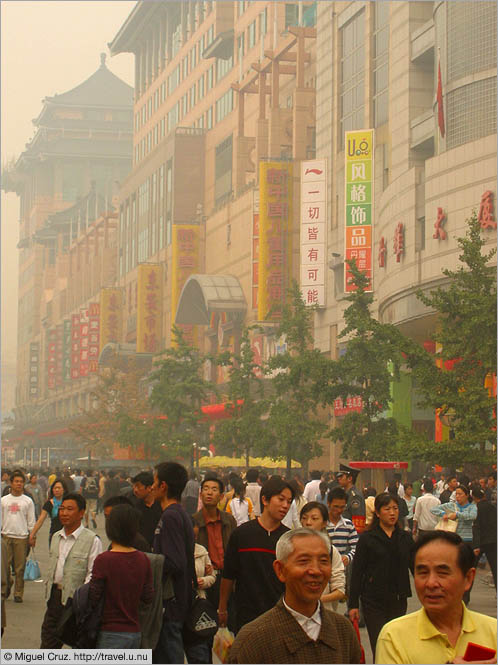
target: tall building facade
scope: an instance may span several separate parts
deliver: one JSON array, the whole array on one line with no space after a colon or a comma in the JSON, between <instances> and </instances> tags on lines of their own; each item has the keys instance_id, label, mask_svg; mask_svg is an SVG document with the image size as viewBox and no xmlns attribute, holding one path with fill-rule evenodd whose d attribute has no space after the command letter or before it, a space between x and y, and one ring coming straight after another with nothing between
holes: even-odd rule
<instances>
[{"instance_id":1,"label":"tall building facade","mask_svg":"<svg viewBox=\"0 0 498 665\"><path fill-rule=\"evenodd\" d=\"M119 186L131 168L132 151L133 89L109 70L102 53L99 68L86 80L72 90L44 99L42 109L34 122L35 134L15 163L7 170L2 180L2 189L16 192L20 200L19 235L19 284L17 374L15 430L10 439L9 454L22 457L22 446L28 450L27 459L32 460L32 449L37 450L34 463L41 461L39 449L65 450L74 444L65 423L89 405L89 395L94 375L88 352L75 337L77 327L90 325L88 317L95 316L95 307L89 314L89 302L99 300L100 289L115 283L116 247L113 239L116 215L113 211ZM99 347L92 344L93 358L98 361Z\"/></svg>"}]
</instances>

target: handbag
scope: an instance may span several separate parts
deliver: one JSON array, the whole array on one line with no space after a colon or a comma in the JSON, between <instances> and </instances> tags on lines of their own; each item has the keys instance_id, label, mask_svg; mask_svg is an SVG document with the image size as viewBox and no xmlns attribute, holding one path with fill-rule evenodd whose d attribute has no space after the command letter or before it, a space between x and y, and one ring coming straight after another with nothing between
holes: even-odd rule
<instances>
[{"instance_id":1,"label":"handbag","mask_svg":"<svg viewBox=\"0 0 498 665\"><path fill-rule=\"evenodd\" d=\"M356 619L352 621L355 632L360 646L361 652L360 664L364 664L366 662L365 655L364 647L362 646L360 634L358 621Z\"/></svg>"},{"instance_id":2,"label":"handbag","mask_svg":"<svg viewBox=\"0 0 498 665\"><path fill-rule=\"evenodd\" d=\"M218 632L218 620L217 611L210 602L206 599L196 595L188 612L183 627L184 640L188 643L203 641L210 639Z\"/></svg>"},{"instance_id":3,"label":"handbag","mask_svg":"<svg viewBox=\"0 0 498 665\"><path fill-rule=\"evenodd\" d=\"M451 532L456 532L458 524L457 520L450 520L452 519L444 520L442 517L435 526L435 530L439 530Z\"/></svg>"},{"instance_id":4,"label":"handbag","mask_svg":"<svg viewBox=\"0 0 498 665\"><path fill-rule=\"evenodd\" d=\"M29 581L33 581L41 579L41 574L39 564L34 555L34 551L32 549L26 562L24 574L24 580Z\"/></svg>"},{"instance_id":5,"label":"handbag","mask_svg":"<svg viewBox=\"0 0 498 665\"><path fill-rule=\"evenodd\" d=\"M55 633L58 639L59 639L65 644L71 647L76 648L78 644L78 628L76 616L72 602L72 598L69 598L63 609L56 626Z\"/></svg>"}]
</instances>

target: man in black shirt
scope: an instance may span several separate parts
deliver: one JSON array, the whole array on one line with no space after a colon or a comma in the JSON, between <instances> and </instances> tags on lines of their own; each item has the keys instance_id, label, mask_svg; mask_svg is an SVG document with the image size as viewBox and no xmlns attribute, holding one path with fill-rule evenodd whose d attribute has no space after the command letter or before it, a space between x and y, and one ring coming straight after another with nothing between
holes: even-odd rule
<instances>
[{"instance_id":1,"label":"man in black shirt","mask_svg":"<svg viewBox=\"0 0 498 665\"><path fill-rule=\"evenodd\" d=\"M458 486L458 482L455 475L449 475L447 483L447 488L441 493L439 497L441 504L447 503L451 500L451 496Z\"/></svg>"},{"instance_id":2,"label":"man in black shirt","mask_svg":"<svg viewBox=\"0 0 498 665\"><path fill-rule=\"evenodd\" d=\"M226 625L228 599L236 581L235 591L236 631L274 606L284 592L284 585L278 579L273 569L276 544L281 535L289 529L280 523L287 513L294 497L294 492L289 483L277 476L273 476L262 487L260 497L262 513L259 517L243 524L232 533L225 553L218 612L220 626Z\"/></svg>"},{"instance_id":3,"label":"man in black shirt","mask_svg":"<svg viewBox=\"0 0 498 665\"><path fill-rule=\"evenodd\" d=\"M132 503L139 512L141 516L139 531L144 537L147 542L152 546L155 531L162 514L162 510L159 501L156 501L153 491L153 487L154 479L152 474L148 472L141 472L132 479L133 492Z\"/></svg>"}]
</instances>

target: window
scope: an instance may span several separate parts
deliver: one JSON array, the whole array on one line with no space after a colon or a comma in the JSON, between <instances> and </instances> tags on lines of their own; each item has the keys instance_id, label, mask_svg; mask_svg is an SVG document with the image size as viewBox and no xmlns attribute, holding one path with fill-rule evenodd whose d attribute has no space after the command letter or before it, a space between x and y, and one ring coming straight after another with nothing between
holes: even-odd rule
<instances>
[{"instance_id":1,"label":"window","mask_svg":"<svg viewBox=\"0 0 498 665\"><path fill-rule=\"evenodd\" d=\"M285 3L285 26L286 30L289 26L297 26L299 21L299 7L297 3Z\"/></svg>"},{"instance_id":2,"label":"window","mask_svg":"<svg viewBox=\"0 0 498 665\"><path fill-rule=\"evenodd\" d=\"M191 50L190 53L190 65L191 71L196 67L197 61L197 49L195 45Z\"/></svg>"},{"instance_id":3,"label":"window","mask_svg":"<svg viewBox=\"0 0 498 665\"><path fill-rule=\"evenodd\" d=\"M136 113L135 118L135 131L138 131L140 127L140 114L138 113Z\"/></svg>"},{"instance_id":4,"label":"window","mask_svg":"<svg viewBox=\"0 0 498 665\"><path fill-rule=\"evenodd\" d=\"M147 117L146 112L147 114L147 112L146 108L145 103L142 108L142 126L146 123Z\"/></svg>"},{"instance_id":5,"label":"window","mask_svg":"<svg viewBox=\"0 0 498 665\"><path fill-rule=\"evenodd\" d=\"M364 123L364 110L365 58L364 46L365 32L365 14L363 9L341 29L341 85L340 90L341 112L340 137L340 148L344 148L344 135L347 130L361 129Z\"/></svg>"},{"instance_id":6,"label":"window","mask_svg":"<svg viewBox=\"0 0 498 665\"><path fill-rule=\"evenodd\" d=\"M206 48L213 42L214 38L214 25L211 25L206 34Z\"/></svg>"},{"instance_id":7,"label":"window","mask_svg":"<svg viewBox=\"0 0 498 665\"><path fill-rule=\"evenodd\" d=\"M239 18L244 12L245 10L245 4L246 4L244 0L240 0L236 3L237 5L238 10L237 14Z\"/></svg>"},{"instance_id":8,"label":"window","mask_svg":"<svg viewBox=\"0 0 498 665\"><path fill-rule=\"evenodd\" d=\"M256 40L256 21L254 21L249 25L248 32L248 48L251 49L255 46Z\"/></svg>"},{"instance_id":9,"label":"window","mask_svg":"<svg viewBox=\"0 0 498 665\"><path fill-rule=\"evenodd\" d=\"M234 90L230 89L216 101L216 122L219 122L227 115L233 110L233 91Z\"/></svg>"},{"instance_id":10,"label":"window","mask_svg":"<svg viewBox=\"0 0 498 665\"><path fill-rule=\"evenodd\" d=\"M170 96L179 84L180 80L180 66L178 65L169 76L168 79L168 93Z\"/></svg>"},{"instance_id":11,"label":"window","mask_svg":"<svg viewBox=\"0 0 498 665\"><path fill-rule=\"evenodd\" d=\"M159 106L159 88L155 90L154 97L154 111L158 111L157 110Z\"/></svg>"},{"instance_id":12,"label":"window","mask_svg":"<svg viewBox=\"0 0 498 665\"><path fill-rule=\"evenodd\" d=\"M217 72L217 83L232 69L233 65L233 56L230 56L230 58L226 60L217 58L216 62Z\"/></svg>"},{"instance_id":13,"label":"window","mask_svg":"<svg viewBox=\"0 0 498 665\"><path fill-rule=\"evenodd\" d=\"M171 244L172 226L172 160L168 160L166 167L166 241L168 245Z\"/></svg>"},{"instance_id":14,"label":"window","mask_svg":"<svg viewBox=\"0 0 498 665\"><path fill-rule=\"evenodd\" d=\"M265 8L263 12L260 13L259 22L260 20L260 36L263 36L267 34L267 8Z\"/></svg>"},{"instance_id":15,"label":"window","mask_svg":"<svg viewBox=\"0 0 498 665\"><path fill-rule=\"evenodd\" d=\"M213 123L213 107L209 107L206 113L206 126L207 130L212 129Z\"/></svg>"},{"instance_id":16,"label":"window","mask_svg":"<svg viewBox=\"0 0 498 665\"><path fill-rule=\"evenodd\" d=\"M150 118L152 115L152 97L150 97L148 101L148 117Z\"/></svg>"},{"instance_id":17,"label":"window","mask_svg":"<svg viewBox=\"0 0 498 665\"><path fill-rule=\"evenodd\" d=\"M389 2L385 1L379 1L374 4L374 19L375 23L373 39L373 84L374 126L377 127L388 121L388 97L389 75Z\"/></svg>"},{"instance_id":18,"label":"window","mask_svg":"<svg viewBox=\"0 0 498 665\"><path fill-rule=\"evenodd\" d=\"M195 105L196 101L196 85L194 84L190 89L190 108L193 109Z\"/></svg>"},{"instance_id":19,"label":"window","mask_svg":"<svg viewBox=\"0 0 498 665\"><path fill-rule=\"evenodd\" d=\"M237 41L237 50L239 62L243 57L245 53L245 34L241 33L238 38Z\"/></svg>"},{"instance_id":20,"label":"window","mask_svg":"<svg viewBox=\"0 0 498 665\"><path fill-rule=\"evenodd\" d=\"M230 194L232 190L232 137L231 135L215 148L215 200L218 203Z\"/></svg>"},{"instance_id":21,"label":"window","mask_svg":"<svg viewBox=\"0 0 498 665\"><path fill-rule=\"evenodd\" d=\"M199 100L203 99L204 95L204 87L205 83L204 76L202 76L198 81L198 96Z\"/></svg>"},{"instance_id":22,"label":"window","mask_svg":"<svg viewBox=\"0 0 498 665\"><path fill-rule=\"evenodd\" d=\"M168 112L168 132L170 132L175 128L178 123L179 119L179 105L175 104L173 108Z\"/></svg>"},{"instance_id":23,"label":"window","mask_svg":"<svg viewBox=\"0 0 498 665\"><path fill-rule=\"evenodd\" d=\"M185 79L187 78L188 74L188 56L186 56L183 58L182 65L182 78Z\"/></svg>"},{"instance_id":24,"label":"window","mask_svg":"<svg viewBox=\"0 0 498 665\"><path fill-rule=\"evenodd\" d=\"M213 79L214 65L213 65L208 69L207 74L207 82L206 86L208 92L213 86Z\"/></svg>"},{"instance_id":25,"label":"window","mask_svg":"<svg viewBox=\"0 0 498 665\"><path fill-rule=\"evenodd\" d=\"M152 146L152 131L149 131L147 135L147 152L148 154L151 150Z\"/></svg>"},{"instance_id":26,"label":"window","mask_svg":"<svg viewBox=\"0 0 498 665\"><path fill-rule=\"evenodd\" d=\"M425 217L417 218L415 241L415 251L421 251L425 249Z\"/></svg>"},{"instance_id":27,"label":"window","mask_svg":"<svg viewBox=\"0 0 498 665\"><path fill-rule=\"evenodd\" d=\"M166 84L164 81L161 86L161 104L164 103L166 96Z\"/></svg>"},{"instance_id":28,"label":"window","mask_svg":"<svg viewBox=\"0 0 498 665\"><path fill-rule=\"evenodd\" d=\"M165 134L165 118L164 116L161 120L160 127L161 125L160 133L161 139L164 138Z\"/></svg>"},{"instance_id":29,"label":"window","mask_svg":"<svg viewBox=\"0 0 498 665\"><path fill-rule=\"evenodd\" d=\"M159 198L160 202L163 200L164 196L164 165L161 165L159 172Z\"/></svg>"},{"instance_id":30,"label":"window","mask_svg":"<svg viewBox=\"0 0 498 665\"><path fill-rule=\"evenodd\" d=\"M188 94L186 94L182 96L182 118L186 116L188 112Z\"/></svg>"}]
</instances>

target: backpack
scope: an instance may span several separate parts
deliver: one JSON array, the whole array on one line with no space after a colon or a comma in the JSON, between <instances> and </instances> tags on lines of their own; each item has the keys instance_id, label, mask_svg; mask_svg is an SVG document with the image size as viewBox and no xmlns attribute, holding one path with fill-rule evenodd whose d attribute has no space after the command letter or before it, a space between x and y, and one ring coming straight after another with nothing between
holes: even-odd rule
<instances>
[{"instance_id":1,"label":"backpack","mask_svg":"<svg viewBox=\"0 0 498 665\"><path fill-rule=\"evenodd\" d=\"M98 498L99 489L95 477L91 476L92 477L88 477L84 488L83 489L84 496L87 498Z\"/></svg>"}]
</instances>

